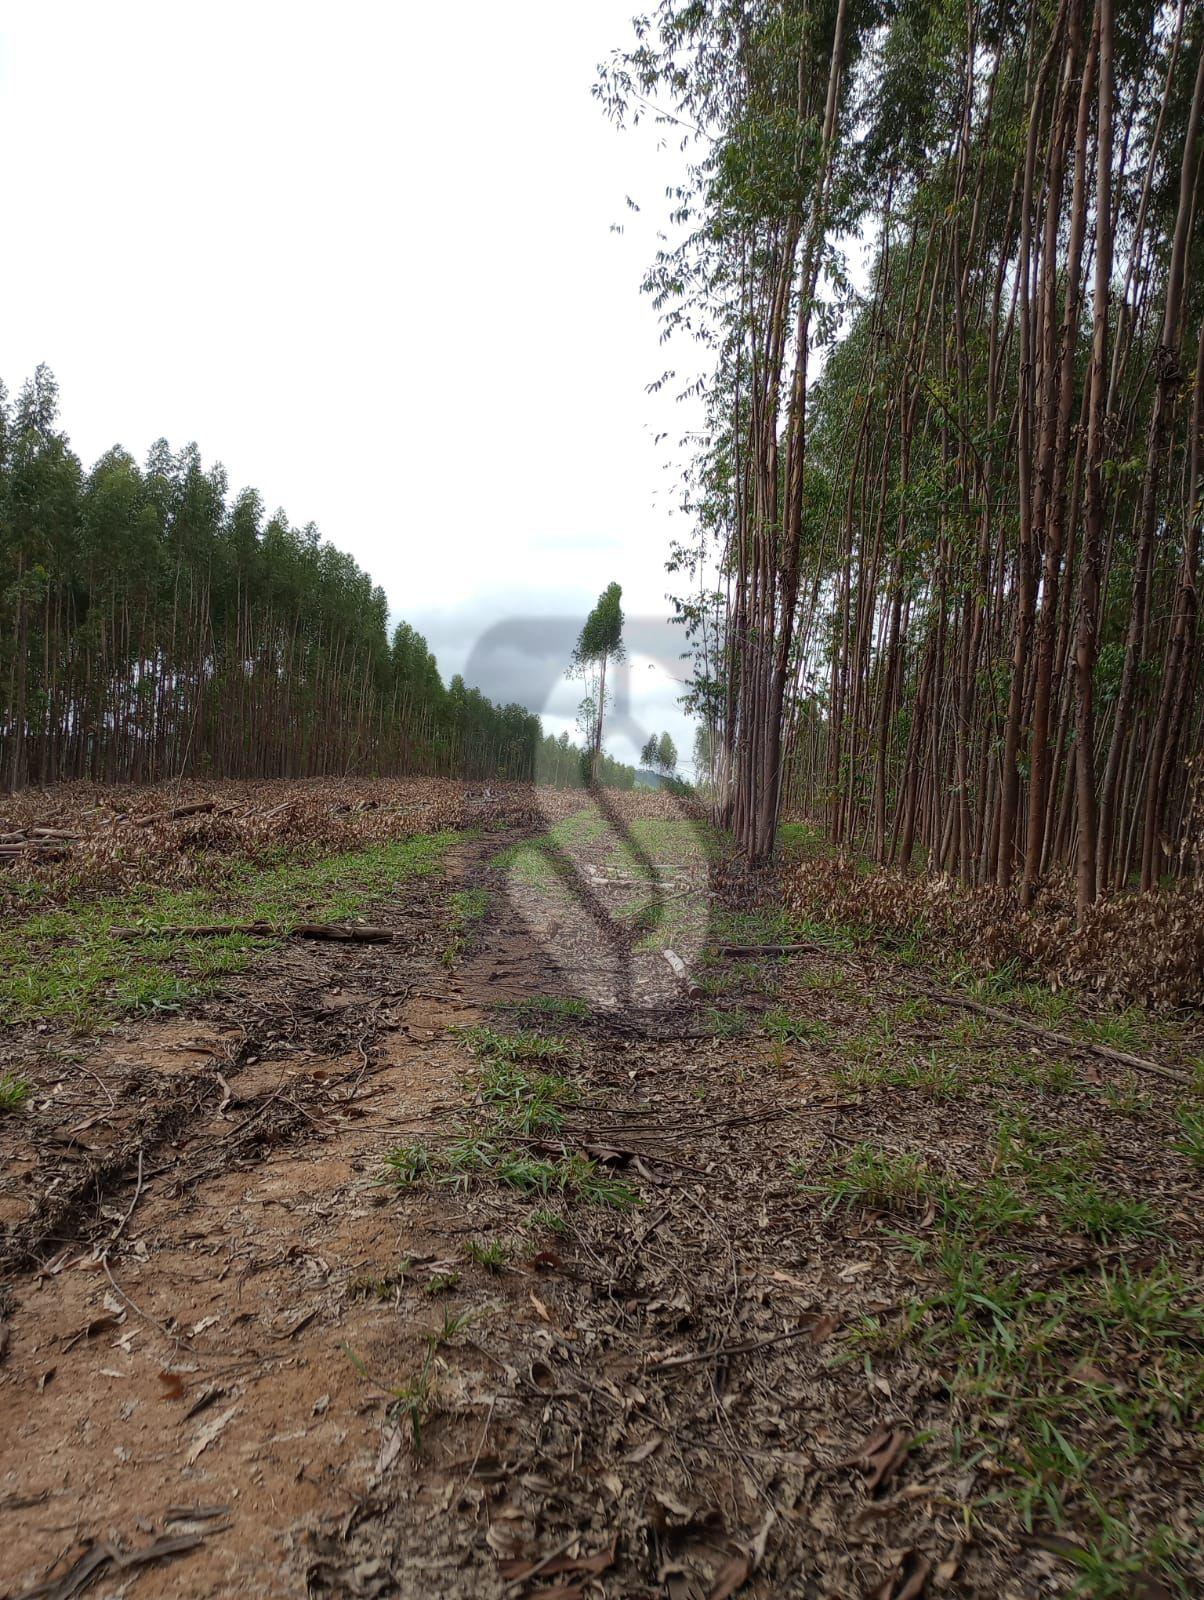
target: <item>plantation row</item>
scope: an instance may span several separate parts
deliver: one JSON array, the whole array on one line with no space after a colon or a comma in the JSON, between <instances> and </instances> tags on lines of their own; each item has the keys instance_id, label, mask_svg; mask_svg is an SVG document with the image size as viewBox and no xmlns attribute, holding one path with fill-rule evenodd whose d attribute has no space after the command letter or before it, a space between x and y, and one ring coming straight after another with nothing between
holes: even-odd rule
<instances>
[{"instance_id":1,"label":"plantation row","mask_svg":"<svg viewBox=\"0 0 1204 1600\"><path fill-rule=\"evenodd\" d=\"M1073 870L1080 913L1110 888L1194 871L1200 839L1196 754L1204 743L1197 598L1204 495L1204 10L1161 0L1065 0L1052 4L784 0L771 6L664 0L604 74L599 93L616 118L638 118L651 101L680 127L701 129L689 180L672 198L674 237L647 275L668 329L704 335L709 429L686 475L698 540L674 559L703 583L682 605L699 649L695 696L711 727L720 807L755 860L771 851L782 797L826 823L832 841L902 865L919 859L975 883L1016 884L1026 905L1042 878ZM859 236L867 246L858 272L849 247ZM725 583L708 587L716 559Z\"/></svg>"},{"instance_id":2,"label":"plantation row","mask_svg":"<svg viewBox=\"0 0 1204 1600\"><path fill-rule=\"evenodd\" d=\"M566 739L543 735L539 718L518 704L496 705L456 675L446 687L425 640L403 621L389 637L387 597L350 557L321 541L313 524L295 529L280 510L268 518L254 488L231 498L222 466L205 467L195 444L175 453L160 439L143 468L117 446L86 472L58 426L56 381L41 366L11 407L0 385L0 781L11 787L83 778L111 783L153 781L192 772L260 779L353 772L520 778L573 787L583 782L580 753ZM635 770L607 759L602 781L631 788Z\"/></svg>"}]
</instances>

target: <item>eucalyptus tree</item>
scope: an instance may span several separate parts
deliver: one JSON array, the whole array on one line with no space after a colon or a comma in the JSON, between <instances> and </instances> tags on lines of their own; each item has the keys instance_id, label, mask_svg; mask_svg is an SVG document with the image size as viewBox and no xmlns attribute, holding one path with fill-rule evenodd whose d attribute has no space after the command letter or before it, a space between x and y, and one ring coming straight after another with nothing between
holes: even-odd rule
<instances>
[{"instance_id":1,"label":"eucalyptus tree","mask_svg":"<svg viewBox=\"0 0 1204 1600\"><path fill-rule=\"evenodd\" d=\"M602 740L605 712L613 692L607 685L608 664L624 660L625 650L622 636L624 619L621 603L621 586L613 581L602 593L586 619L571 657L571 669L585 684L587 692L581 704L579 715L587 736L590 779L595 784L601 782Z\"/></svg>"},{"instance_id":2,"label":"eucalyptus tree","mask_svg":"<svg viewBox=\"0 0 1204 1600\"><path fill-rule=\"evenodd\" d=\"M162 778L193 770L255 778L355 771L403 771L532 778L541 737L539 719L518 705L497 705L460 681L445 689L426 641L402 622L389 639L387 597L350 557L323 541L315 526L295 527L281 510L269 516L253 488L231 498L221 466L206 466L195 444L178 451L157 440L142 467L119 446L107 451L86 474L57 423L57 385L44 366L23 386L15 406L0 392L0 775L9 785L83 777L112 782Z\"/></svg>"},{"instance_id":3,"label":"eucalyptus tree","mask_svg":"<svg viewBox=\"0 0 1204 1600\"><path fill-rule=\"evenodd\" d=\"M724 502L725 562L732 580L726 621L724 735L731 778L724 811L751 862L764 859L773 849L782 784L782 749L806 531L807 399L813 344L826 336L828 317L819 282L837 267L828 235L851 224L856 212L842 154L851 111L848 84L874 9L855 0L793 0L784 4L663 2L651 18L636 19L636 48L617 55L602 76L599 92L612 116L636 120L646 102L663 96L665 118L700 130L687 182L675 198L674 219L686 234L680 245L659 255L646 281L671 331L698 330L717 358L710 419L722 449L709 448L701 477Z\"/></svg>"},{"instance_id":4,"label":"eucalyptus tree","mask_svg":"<svg viewBox=\"0 0 1204 1600\"><path fill-rule=\"evenodd\" d=\"M720 574L719 648L702 648L699 620L705 584L678 608L696 651L693 691L712 728L716 805L754 861L768 851L780 792L825 821L835 844L1015 889L1025 903L1052 872L1074 869L1080 914L1104 890L1193 868L1191 759L1204 742L1197 616L1204 459L1204 13L1181 0L1059 0L1050 5L953 0L863 5L855 0L665 0L604 72L600 90L613 114L629 118L658 97L662 116L693 124L692 167L669 217L677 232L647 275L669 333L696 336L704 356L708 429L687 471L685 500L696 531L672 550L669 567L694 579L712 551ZM859 222L867 249L854 287L843 260Z\"/></svg>"}]
</instances>

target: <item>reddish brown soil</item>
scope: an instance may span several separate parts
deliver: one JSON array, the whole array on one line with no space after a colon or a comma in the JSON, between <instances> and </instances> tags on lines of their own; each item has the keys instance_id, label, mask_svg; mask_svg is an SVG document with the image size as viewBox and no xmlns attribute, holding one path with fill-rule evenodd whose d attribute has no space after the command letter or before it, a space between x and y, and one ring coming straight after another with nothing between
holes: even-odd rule
<instances>
[{"instance_id":1,"label":"reddish brown soil","mask_svg":"<svg viewBox=\"0 0 1204 1600\"><path fill-rule=\"evenodd\" d=\"M113 1539L126 1549L147 1543L150 1530L207 1534L195 1551L141 1575L141 1592L191 1596L298 1593L307 1529L331 1514L347 1515L371 1488L381 1447L380 1405L346 1351L371 1370L388 1371L421 1339L369 1285L387 1279L405 1257L430 1274L456 1242L438 1203L398 1212L378 1185L383 1154L460 1094L464 1057L448 1030L474 1017L429 951L393 971L394 953L312 944L283 951L232 1006L259 1038L275 1029L287 1042L248 1050L248 1034L217 1017L127 1027L88 1057L87 1097L104 1109L95 1081L116 1083L129 1063L155 1088L143 1097L127 1096L78 1136L93 1163L165 1122L165 1105L190 1108L175 1137L145 1145L124 1182L63 1225L29 1236L38 1267L16 1282L0 1415L0 1508L8 1537L0 1554L0 1593L31 1585L85 1539ZM3 1219L19 1229L30 1204L9 1186ZM331 1051L324 1038L332 1023L346 1050ZM434 981L435 992L406 995L420 981ZM312 1048L296 1046L313 1024Z\"/></svg>"},{"instance_id":2,"label":"reddish brown soil","mask_svg":"<svg viewBox=\"0 0 1204 1600\"><path fill-rule=\"evenodd\" d=\"M807 963L824 986L784 988L794 1014L828 1026L829 1040L776 1048L755 1032L725 1037L723 1008L763 1009L783 977L687 1001L654 956L632 956L629 1001L614 1007L614 962L600 959L592 991L586 927L535 906L488 864L516 832L487 833L453 851L446 884L418 881L378 915L406 934L395 946L290 943L182 1020L133 1023L67 1056L36 1034L23 1040L23 1070L58 1109L36 1140L6 1128L0 1223L9 1271L0 1377L0 1596L450 1597L456 1600L716 1600L720 1597L961 1595L1006 1600L1070 1593L1073 1577L1055 1546L1024 1542L1011 1514L981 1511L994 1466L957 1456L959 1412L944 1372L909 1357L833 1360L838 1331L895 1311L911 1291L888 1214L823 1211L794 1175L863 1140L928 1146L955 1167L996 1113L977 1083L953 1108L915 1092L834 1090L835 1041L909 995L898 969L833 954ZM586 993L596 1009L567 1027L578 1094L557 1137L563 1152L585 1153L639 1191L638 1210L560 1203L564 1233L530 1223L539 1202L491 1184L382 1186L384 1155L415 1136L437 1142L477 1119L460 1025L504 1016L502 1001ZM1191 1446L1170 1427L1129 1484L1144 1521L1191 1527ZM1110 1135L1119 1179L1146 1182L1170 1118L1169 1101ZM444 964L450 889L472 882L490 889L487 919L450 973ZM1085 1065L1058 1103L1063 1121L1099 1117L1098 1074ZM1195 1239L1189 1174L1178 1163L1164 1209L1176 1238ZM1048 1272L1097 1271L1101 1257L1082 1241L1051 1241ZM505 1245L502 1271L472 1261L469 1241ZM411 1430L404 1395L422 1384L421 1434Z\"/></svg>"}]
</instances>

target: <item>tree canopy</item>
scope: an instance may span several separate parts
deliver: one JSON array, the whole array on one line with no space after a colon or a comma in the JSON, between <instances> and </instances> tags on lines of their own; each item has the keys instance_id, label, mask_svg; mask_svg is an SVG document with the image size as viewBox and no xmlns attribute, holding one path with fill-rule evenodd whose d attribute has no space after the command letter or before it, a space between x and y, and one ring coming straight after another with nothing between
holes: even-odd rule
<instances>
[{"instance_id":1,"label":"tree canopy","mask_svg":"<svg viewBox=\"0 0 1204 1600\"><path fill-rule=\"evenodd\" d=\"M621 586L615 581L608 585L587 617L571 657L571 668L586 684L587 692L581 704L579 716L591 753L591 772L595 782L601 781L602 741L605 712L612 692L607 685L608 664L624 659L625 651L622 636L624 618L621 603Z\"/></svg>"},{"instance_id":2,"label":"tree canopy","mask_svg":"<svg viewBox=\"0 0 1204 1600\"><path fill-rule=\"evenodd\" d=\"M695 664L690 700L708 725L716 807L754 862L771 852L783 802L824 821L834 843L905 865L914 860L1032 898L1052 872L1073 870L1080 914L1111 887L1194 870L1204 850L1199 829L1204 703L1198 632L1201 524L1204 519L1204 10L1161 0L1069 0L1057 5L930 0L660 0L602 74L597 92L616 119L661 118L691 152L688 177L671 195L665 242L646 277L668 334L697 340L708 419L683 478L693 533L675 547L669 567L695 587L677 601Z\"/></svg>"},{"instance_id":3,"label":"tree canopy","mask_svg":"<svg viewBox=\"0 0 1204 1600\"><path fill-rule=\"evenodd\" d=\"M174 452L164 439L154 443L143 466L117 445L86 472L58 424L58 386L44 365L24 384L14 405L0 386L0 777L11 786L84 777L110 782L150 780L190 772L263 777L341 772L416 772L530 778L540 771L557 782L581 782L581 754L548 765L539 717L516 704L498 705L457 676L445 687L427 642L405 621L390 632L386 595L350 557L322 540L314 524L295 527L280 509L268 516L255 489L231 496L222 466L206 466L194 443ZM633 782L615 765L603 781Z\"/></svg>"}]
</instances>

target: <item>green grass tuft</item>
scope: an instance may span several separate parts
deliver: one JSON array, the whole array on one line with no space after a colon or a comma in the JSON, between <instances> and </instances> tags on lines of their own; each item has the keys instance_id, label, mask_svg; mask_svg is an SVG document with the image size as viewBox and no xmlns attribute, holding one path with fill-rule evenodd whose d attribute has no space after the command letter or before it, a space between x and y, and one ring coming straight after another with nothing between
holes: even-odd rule
<instances>
[{"instance_id":1,"label":"green grass tuft","mask_svg":"<svg viewBox=\"0 0 1204 1600\"><path fill-rule=\"evenodd\" d=\"M1183 1137L1174 1144L1173 1148L1188 1159L1197 1168L1204 1169L1204 1111L1194 1107L1186 1106L1179 1109L1177 1117Z\"/></svg>"},{"instance_id":2,"label":"green grass tuft","mask_svg":"<svg viewBox=\"0 0 1204 1600\"><path fill-rule=\"evenodd\" d=\"M26 1081L8 1073L2 1073L0 1077L0 1113L21 1111L31 1095L31 1087Z\"/></svg>"},{"instance_id":3,"label":"green grass tuft","mask_svg":"<svg viewBox=\"0 0 1204 1600\"><path fill-rule=\"evenodd\" d=\"M564 1061L574 1054L573 1046L565 1040L529 1029L503 1031L479 1024L462 1030L461 1035L470 1053L487 1061L515 1063L553 1061Z\"/></svg>"}]
</instances>

